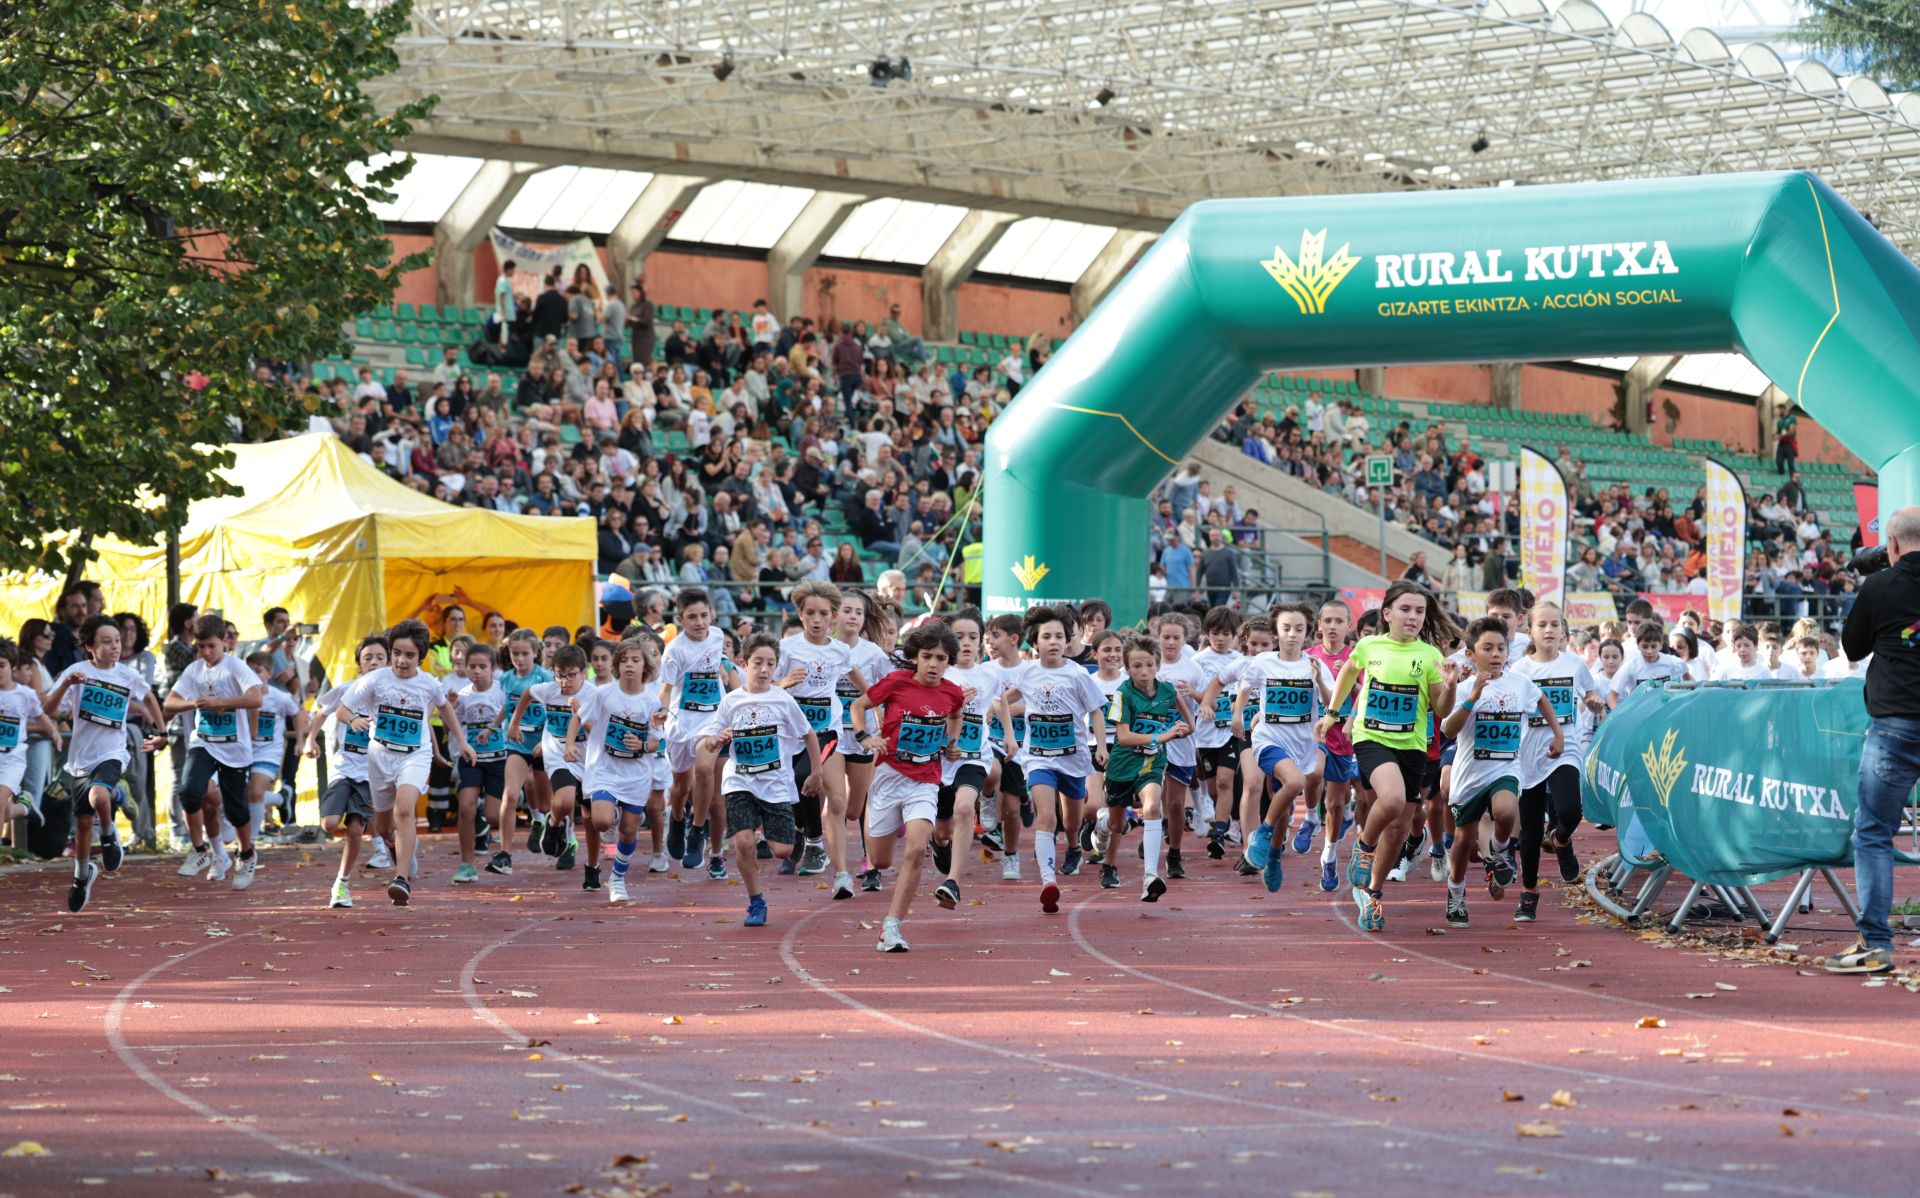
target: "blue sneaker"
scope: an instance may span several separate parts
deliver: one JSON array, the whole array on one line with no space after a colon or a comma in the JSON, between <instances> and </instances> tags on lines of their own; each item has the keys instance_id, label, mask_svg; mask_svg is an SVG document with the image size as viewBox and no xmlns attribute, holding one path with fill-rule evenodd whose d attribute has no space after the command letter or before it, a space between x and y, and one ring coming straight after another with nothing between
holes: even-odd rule
<instances>
[{"instance_id":1,"label":"blue sneaker","mask_svg":"<svg viewBox=\"0 0 1920 1198\"><path fill-rule=\"evenodd\" d=\"M1314 834L1318 827L1318 822L1313 816L1309 815L1302 822L1293 839L1293 851L1298 854L1305 854L1311 849Z\"/></svg>"},{"instance_id":2,"label":"blue sneaker","mask_svg":"<svg viewBox=\"0 0 1920 1198\"><path fill-rule=\"evenodd\" d=\"M1248 863L1257 869L1265 869L1272 854L1273 830L1270 825L1263 823L1256 827L1246 841L1243 850L1243 856Z\"/></svg>"},{"instance_id":3,"label":"blue sneaker","mask_svg":"<svg viewBox=\"0 0 1920 1198\"><path fill-rule=\"evenodd\" d=\"M1323 862L1320 883L1320 887L1324 893L1336 890L1338 883L1338 873L1336 865L1332 860Z\"/></svg>"},{"instance_id":4,"label":"blue sneaker","mask_svg":"<svg viewBox=\"0 0 1920 1198\"><path fill-rule=\"evenodd\" d=\"M749 927L762 927L767 923L768 909L764 896L760 895L750 896L746 917L742 925Z\"/></svg>"},{"instance_id":5,"label":"blue sneaker","mask_svg":"<svg viewBox=\"0 0 1920 1198\"><path fill-rule=\"evenodd\" d=\"M1343 815L1341 830L1338 840L1344 840L1355 824L1352 815Z\"/></svg>"},{"instance_id":6,"label":"blue sneaker","mask_svg":"<svg viewBox=\"0 0 1920 1198\"><path fill-rule=\"evenodd\" d=\"M1374 855L1372 851L1363 850L1356 846L1350 854L1347 872L1347 882L1357 891L1363 890L1370 886Z\"/></svg>"},{"instance_id":7,"label":"blue sneaker","mask_svg":"<svg viewBox=\"0 0 1920 1198\"><path fill-rule=\"evenodd\" d=\"M1263 870L1263 880L1269 893L1277 893L1282 887L1282 869L1284 854L1280 852L1270 852L1268 861Z\"/></svg>"},{"instance_id":8,"label":"blue sneaker","mask_svg":"<svg viewBox=\"0 0 1920 1198\"><path fill-rule=\"evenodd\" d=\"M1361 931L1378 932L1384 929L1384 911L1379 898L1370 891L1356 888L1353 895L1359 909L1358 922Z\"/></svg>"},{"instance_id":9,"label":"blue sneaker","mask_svg":"<svg viewBox=\"0 0 1920 1198\"><path fill-rule=\"evenodd\" d=\"M700 868L705 862L705 850L706 830L704 826L692 826L687 830L685 851L681 859L682 867L690 870Z\"/></svg>"}]
</instances>

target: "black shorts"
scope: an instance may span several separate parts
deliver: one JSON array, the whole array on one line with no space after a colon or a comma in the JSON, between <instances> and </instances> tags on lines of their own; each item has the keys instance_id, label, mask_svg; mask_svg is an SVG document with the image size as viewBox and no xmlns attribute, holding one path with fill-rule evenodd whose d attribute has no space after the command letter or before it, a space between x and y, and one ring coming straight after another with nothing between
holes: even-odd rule
<instances>
[{"instance_id":1,"label":"black shorts","mask_svg":"<svg viewBox=\"0 0 1920 1198\"><path fill-rule=\"evenodd\" d=\"M237 829L249 826L251 814L247 799L248 781L251 765L229 766L219 763L203 745L188 750L176 793L182 809L186 814L197 814L202 810L204 793L210 780L217 780L222 798L222 815L231 826Z\"/></svg>"},{"instance_id":2,"label":"black shorts","mask_svg":"<svg viewBox=\"0 0 1920 1198\"><path fill-rule=\"evenodd\" d=\"M1360 770L1361 778L1370 784L1375 770L1391 765L1399 769L1406 801L1416 803L1423 799L1429 763L1424 749L1394 749L1369 740L1355 743L1355 757Z\"/></svg>"},{"instance_id":3,"label":"black shorts","mask_svg":"<svg viewBox=\"0 0 1920 1198\"><path fill-rule=\"evenodd\" d=\"M1146 786L1163 786L1163 777L1156 774L1123 781L1107 779L1105 793L1105 805L1110 808L1124 808L1139 807L1141 800L1141 793Z\"/></svg>"},{"instance_id":4,"label":"black shorts","mask_svg":"<svg viewBox=\"0 0 1920 1198\"><path fill-rule=\"evenodd\" d=\"M460 790L477 788L488 798L498 799L504 795L506 762L503 757L469 764L463 761L458 768L459 777L458 782Z\"/></svg>"},{"instance_id":5,"label":"black shorts","mask_svg":"<svg viewBox=\"0 0 1920 1198\"><path fill-rule=\"evenodd\" d=\"M1196 772L1196 777L1203 780L1210 779L1222 770L1239 772L1239 754L1246 747L1237 736L1231 736L1223 745L1198 750Z\"/></svg>"},{"instance_id":6,"label":"black shorts","mask_svg":"<svg viewBox=\"0 0 1920 1198\"><path fill-rule=\"evenodd\" d=\"M790 758L790 764L793 771L796 792L812 775L812 761L804 747ZM821 759L823 766L828 758L836 752L837 737L828 737L821 743ZM801 801L810 801L803 793ZM871 755L865 759L871 761Z\"/></svg>"},{"instance_id":7,"label":"black shorts","mask_svg":"<svg viewBox=\"0 0 1920 1198\"><path fill-rule=\"evenodd\" d=\"M1009 757L1001 759L1001 769L999 785L999 792L1011 795L1019 800L1029 797L1023 768Z\"/></svg>"},{"instance_id":8,"label":"black shorts","mask_svg":"<svg viewBox=\"0 0 1920 1198\"><path fill-rule=\"evenodd\" d=\"M744 791L734 791L725 794L726 822L729 834L760 829L768 841L790 845L794 843L797 835L793 804L766 802Z\"/></svg>"},{"instance_id":9,"label":"black shorts","mask_svg":"<svg viewBox=\"0 0 1920 1198\"><path fill-rule=\"evenodd\" d=\"M369 786L366 781L334 776L322 798L320 809L322 817L338 817L343 824L350 819L358 819L364 827L371 824L373 813Z\"/></svg>"},{"instance_id":10,"label":"black shorts","mask_svg":"<svg viewBox=\"0 0 1920 1198\"><path fill-rule=\"evenodd\" d=\"M549 789L554 792L569 788L579 791L581 787L581 778L571 765L564 765L546 771L549 781Z\"/></svg>"},{"instance_id":11,"label":"black shorts","mask_svg":"<svg viewBox=\"0 0 1920 1198\"><path fill-rule=\"evenodd\" d=\"M108 760L96 764L85 776L77 775L68 770L63 771L72 784L71 788L77 803L85 800L84 790L95 784L111 788L117 786L123 775L123 764L117 760Z\"/></svg>"},{"instance_id":12,"label":"black shorts","mask_svg":"<svg viewBox=\"0 0 1920 1198\"><path fill-rule=\"evenodd\" d=\"M969 762L959 766L951 783L941 786L938 792L936 820L948 820L953 816L958 790L971 787L977 796L984 792L986 777L985 765L974 762Z\"/></svg>"}]
</instances>

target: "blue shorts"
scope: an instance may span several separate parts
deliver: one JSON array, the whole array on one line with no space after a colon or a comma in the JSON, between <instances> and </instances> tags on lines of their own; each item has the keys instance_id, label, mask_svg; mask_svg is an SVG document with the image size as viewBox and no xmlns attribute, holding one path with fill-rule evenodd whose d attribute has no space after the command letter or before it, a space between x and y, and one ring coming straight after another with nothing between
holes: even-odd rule
<instances>
[{"instance_id":1,"label":"blue shorts","mask_svg":"<svg viewBox=\"0 0 1920 1198\"><path fill-rule=\"evenodd\" d=\"M1438 760L1438 765L1442 767L1450 766L1454 763L1457 744L1455 740L1446 740L1443 745Z\"/></svg>"},{"instance_id":2,"label":"blue shorts","mask_svg":"<svg viewBox=\"0 0 1920 1198\"><path fill-rule=\"evenodd\" d=\"M644 812L646 805L646 797L644 793L632 796L622 795L606 789L596 789L590 796L590 802L605 802L613 804L620 809L640 811Z\"/></svg>"},{"instance_id":3,"label":"blue shorts","mask_svg":"<svg viewBox=\"0 0 1920 1198\"><path fill-rule=\"evenodd\" d=\"M263 776L271 780L279 775L282 763L279 758L271 760L257 760L251 764L251 773Z\"/></svg>"},{"instance_id":4,"label":"blue shorts","mask_svg":"<svg viewBox=\"0 0 1920 1198\"><path fill-rule=\"evenodd\" d=\"M1175 765L1170 763L1164 767L1164 774L1168 778L1190 788L1194 785L1196 774L1196 766Z\"/></svg>"},{"instance_id":5,"label":"blue shorts","mask_svg":"<svg viewBox=\"0 0 1920 1198\"><path fill-rule=\"evenodd\" d=\"M1257 750L1257 767L1264 777L1272 777L1273 771L1281 761L1292 760L1302 773L1310 772L1311 763L1303 763L1294 758L1286 749L1278 745L1266 745Z\"/></svg>"},{"instance_id":6,"label":"blue shorts","mask_svg":"<svg viewBox=\"0 0 1920 1198\"><path fill-rule=\"evenodd\" d=\"M1028 788L1044 786L1052 788L1063 798L1075 801L1084 801L1086 797L1086 782L1084 777L1065 774L1051 768L1033 767L1025 770L1025 781Z\"/></svg>"},{"instance_id":7,"label":"blue shorts","mask_svg":"<svg viewBox=\"0 0 1920 1198\"><path fill-rule=\"evenodd\" d=\"M1359 780L1359 771L1356 758L1350 754L1336 754L1330 751L1324 751L1324 763L1323 780L1327 782L1355 782Z\"/></svg>"}]
</instances>

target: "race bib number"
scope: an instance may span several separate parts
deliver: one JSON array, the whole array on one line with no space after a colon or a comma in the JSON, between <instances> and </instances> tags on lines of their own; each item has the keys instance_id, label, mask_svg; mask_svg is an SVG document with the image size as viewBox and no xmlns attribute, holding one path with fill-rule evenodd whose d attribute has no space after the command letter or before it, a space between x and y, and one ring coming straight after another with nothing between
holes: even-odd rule
<instances>
[{"instance_id":1,"label":"race bib number","mask_svg":"<svg viewBox=\"0 0 1920 1198\"><path fill-rule=\"evenodd\" d=\"M573 718L574 710L572 705L553 705L546 708L545 717L545 726L547 733L557 740L563 740L566 736L568 728Z\"/></svg>"},{"instance_id":2,"label":"race bib number","mask_svg":"<svg viewBox=\"0 0 1920 1198\"><path fill-rule=\"evenodd\" d=\"M781 765L781 747L777 729L771 726L757 726L737 731L731 741L731 751L736 771L745 774L758 774L773 771Z\"/></svg>"},{"instance_id":3,"label":"race bib number","mask_svg":"<svg viewBox=\"0 0 1920 1198\"><path fill-rule=\"evenodd\" d=\"M1302 724L1309 721L1312 713L1313 687L1310 679L1266 679L1262 705L1262 720L1268 724Z\"/></svg>"},{"instance_id":4,"label":"race bib number","mask_svg":"<svg viewBox=\"0 0 1920 1198\"><path fill-rule=\"evenodd\" d=\"M348 724L343 726L344 730L341 742L342 752L363 755L367 753L370 745L371 737L370 731L364 730L356 731Z\"/></svg>"},{"instance_id":5,"label":"race bib number","mask_svg":"<svg viewBox=\"0 0 1920 1198\"><path fill-rule=\"evenodd\" d=\"M1215 729L1225 729L1231 726L1232 718L1233 698L1231 694L1223 692L1216 698L1213 717L1213 721Z\"/></svg>"},{"instance_id":6,"label":"race bib number","mask_svg":"<svg viewBox=\"0 0 1920 1198\"><path fill-rule=\"evenodd\" d=\"M975 713L969 712L963 714L959 742L959 747L963 757L977 759L983 756L986 736L984 722L981 716Z\"/></svg>"},{"instance_id":7,"label":"race bib number","mask_svg":"<svg viewBox=\"0 0 1920 1198\"><path fill-rule=\"evenodd\" d=\"M1396 685L1370 680L1365 698L1363 725L1367 730L1388 733L1412 733L1416 722L1420 698L1420 688L1416 685Z\"/></svg>"},{"instance_id":8,"label":"race bib number","mask_svg":"<svg viewBox=\"0 0 1920 1198\"><path fill-rule=\"evenodd\" d=\"M696 712L710 712L716 710L722 696L721 685L717 671L690 672L682 679L680 705L681 710Z\"/></svg>"},{"instance_id":9,"label":"race bib number","mask_svg":"<svg viewBox=\"0 0 1920 1198\"><path fill-rule=\"evenodd\" d=\"M1143 714L1134 716L1129 725L1129 730L1134 733L1156 738L1171 725L1155 716ZM1162 746L1156 739L1139 746L1132 746L1144 757L1154 757Z\"/></svg>"},{"instance_id":10,"label":"race bib number","mask_svg":"<svg viewBox=\"0 0 1920 1198\"><path fill-rule=\"evenodd\" d=\"M477 760L487 760L496 759L504 755L507 750L505 732L500 728L487 723L468 724L464 729L467 741Z\"/></svg>"},{"instance_id":11,"label":"race bib number","mask_svg":"<svg viewBox=\"0 0 1920 1198\"><path fill-rule=\"evenodd\" d=\"M420 748L423 742L423 720L418 712L403 708L381 704L377 710L372 739L386 748L407 751Z\"/></svg>"},{"instance_id":12,"label":"race bib number","mask_svg":"<svg viewBox=\"0 0 1920 1198\"><path fill-rule=\"evenodd\" d=\"M197 712L196 725L196 734L203 743L231 743L238 740L238 713L232 710L220 711L202 711Z\"/></svg>"},{"instance_id":13,"label":"race bib number","mask_svg":"<svg viewBox=\"0 0 1920 1198\"><path fill-rule=\"evenodd\" d=\"M254 741L259 742L269 742L278 738L278 713L259 709L255 714L254 723Z\"/></svg>"},{"instance_id":14,"label":"race bib number","mask_svg":"<svg viewBox=\"0 0 1920 1198\"><path fill-rule=\"evenodd\" d=\"M824 733L832 727L833 701L829 696L814 696L802 697L796 696L796 700L812 731L817 734Z\"/></svg>"},{"instance_id":15,"label":"race bib number","mask_svg":"<svg viewBox=\"0 0 1920 1198\"><path fill-rule=\"evenodd\" d=\"M1558 723L1563 726L1570 726L1574 723L1576 711L1574 690L1570 679L1541 680L1539 687L1548 700ZM1535 711L1527 716L1527 726L1537 728L1547 726L1547 721Z\"/></svg>"},{"instance_id":16,"label":"race bib number","mask_svg":"<svg viewBox=\"0 0 1920 1198\"><path fill-rule=\"evenodd\" d=\"M852 721L852 711L853 703L862 696L862 692L844 688L836 688L836 694L841 704L841 728L851 734L857 731Z\"/></svg>"},{"instance_id":17,"label":"race bib number","mask_svg":"<svg viewBox=\"0 0 1920 1198\"><path fill-rule=\"evenodd\" d=\"M1027 745L1029 753L1038 757L1062 757L1072 755L1078 746L1072 717L1062 715L1034 714L1027 719Z\"/></svg>"},{"instance_id":18,"label":"race bib number","mask_svg":"<svg viewBox=\"0 0 1920 1198\"><path fill-rule=\"evenodd\" d=\"M538 702L530 700L526 709L522 716L522 721L519 729L523 736L529 737L538 734L546 724L546 708Z\"/></svg>"},{"instance_id":19,"label":"race bib number","mask_svg":"<svg viewBox=\"0 0 1920 1198\"><path fill-rule=\"evenodd\" d=\"M0 752L10 752L22 743L22 727L20 719L13 716L0 716Z\"/></svg>"},{"instance_id":20,"label":"race bib number","mask_svg":"<svg viewBox=\"0 0 1920 1198\"><path fill-rule=\"evenodd\" d=\"M934 761L946 743L946 724L944 718L909 715L898 726L894 754L895 760L910 764L924 764Z\"/></svg>"},{"instance_id":21,"label":"race bib number","mask_svg":"<svg viewBox=\"0 0 1920 1198\"><path fill-rule=\"evenodd\" d=\"M130 699L130 690L108 682L86 678L82 683L77 707L78 717L86 722L107 727L121 727L125 725Z\"/></svg>"},{"instance_id":22,"label":"race bib number","mask_svg":"<svg viewBox=\"0 0 1920 1198\"><path fill-rule=\"evenodd\" d=\"M1522 733L1520 713L1476 712L1472 755L1475 760L1514 760L1520 747Z\"/></svg>"},{"instance_id":23,"label":"race bib number","mask_svg":"<svg viewBox=\"0 0 1920 1198\"><path fill-rule=\"evenodd\" d=\"M625 760L638 759L646 754L645 744L649 731L646 725L616 716L609 719L603 734L603 748L608 756ZM627 739L630 734L641 747L629 747Z\"/></svg>"}]
</instances>

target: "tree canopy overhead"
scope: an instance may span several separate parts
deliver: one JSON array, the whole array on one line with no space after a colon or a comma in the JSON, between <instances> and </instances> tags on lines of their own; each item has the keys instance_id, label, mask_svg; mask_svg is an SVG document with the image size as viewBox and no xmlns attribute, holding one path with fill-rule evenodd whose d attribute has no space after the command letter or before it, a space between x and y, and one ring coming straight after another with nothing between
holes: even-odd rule
<instances>
[{"instance_id":1,"label":"tree canopy overhead","mask_svg":"<svg viewBox=\"0 0 1920 1198\"><path fill-rule=\"evenodd\" d=\"M398 66L392 45L408 20L404 2L372 11L345 0L61 0L0 9L0 567L59 570L97 534L150 543L183 518L188 503L224 490L216 474L237 425L258 436L305 424L309 401L254 379L254 362L302 362L341 351L343 322L390 301L399 273L424 264L424 255L390 263L391 247L369 205L412 165L403 158L356 183L348 169L394 147L432 106L428 100L382 116L361 86Z\"/></svg>"},{"instance_id":2,"label":"tree canopy overhead","mask_svg":"<svg viewBox=\"0 0 1920 1198\"><path fill-rule=\"evenodd\" d=\"M1841 53L1853 59L1858 71L1893 91L1910 91L1920 87L1920 0L1811 0L1810 10L1801 27L1802 36L1816 49Z\"/></svg>"}]
</instances>

